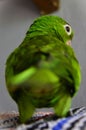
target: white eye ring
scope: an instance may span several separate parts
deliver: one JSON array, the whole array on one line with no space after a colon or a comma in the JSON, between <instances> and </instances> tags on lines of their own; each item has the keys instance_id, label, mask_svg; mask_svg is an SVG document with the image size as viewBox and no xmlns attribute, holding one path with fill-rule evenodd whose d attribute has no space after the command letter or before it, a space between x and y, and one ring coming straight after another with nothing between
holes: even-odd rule
<instances>
[{"instance_id":1,"label":"white eye ring","mask_svg":"<svg viewBox=\"0 0 86 130\"><path fill-rule=\"evenodd\" d=\"M69 36L71 34L72 30L70 25L66 24L67 25L64 25L65 30Z\"/></svg>"}]
</instances>

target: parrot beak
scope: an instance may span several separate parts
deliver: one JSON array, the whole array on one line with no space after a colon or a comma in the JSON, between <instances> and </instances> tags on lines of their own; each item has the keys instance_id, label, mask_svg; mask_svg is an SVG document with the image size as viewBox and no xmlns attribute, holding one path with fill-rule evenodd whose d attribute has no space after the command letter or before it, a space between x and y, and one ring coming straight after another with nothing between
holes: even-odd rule
<instances>
[{"instance_id":1,"label":"parrot beak","mask_svg":"<svg viewBox=\"0 0 86 130\"><path fill-rule=\"evenodd\" d=\"M70 40L65 43L70 46L71 46L71 40Z\"/></svg>"}]
</instances>

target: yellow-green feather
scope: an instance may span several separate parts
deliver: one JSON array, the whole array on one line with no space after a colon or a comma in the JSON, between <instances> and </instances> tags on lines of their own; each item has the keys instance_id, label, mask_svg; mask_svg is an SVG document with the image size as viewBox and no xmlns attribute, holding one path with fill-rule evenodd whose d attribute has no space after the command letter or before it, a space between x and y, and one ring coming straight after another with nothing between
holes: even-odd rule
<instances>
[{"instance_id":1,"label":"yellow-green feather","mask_svg":"<svg viewBox=\"0 0 86 130\"><path fill-rule=\"evenodd\" d=\"M6 65L6 69L5 73L6 79L7 88L10 94L15 101L17 103L20 115L20 119L22 123L26 122L32 115L34 112L35 108L52 107L54 108L57 115L63 117L61 116L66 116L67 113L71 105L71 102L72 98L76 93L78 91L81 80L80 66L77 60L73 50L72 47L69 46L65 43L69 40L72 40L73 34L73 30L70 35L67 35L66 31L65 31L63 26L68 23L64 20L63 19L56 16L42 16L34 21L34 22L30 27L30 28L26 34L26 36L23 41L18 48L15 49L13 53L11 53L7 60Z\"/></svg>"}]
</instances>

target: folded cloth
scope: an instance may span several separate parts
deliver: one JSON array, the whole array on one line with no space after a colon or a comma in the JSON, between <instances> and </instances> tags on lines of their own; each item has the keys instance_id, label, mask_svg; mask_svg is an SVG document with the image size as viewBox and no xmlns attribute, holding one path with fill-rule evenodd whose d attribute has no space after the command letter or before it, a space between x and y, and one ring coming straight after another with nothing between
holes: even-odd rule
<instances>
[{"instance_id":1,"label":"folded cloth","mask_svg":"<svg viewBox=\"0 0 86 130\"><path fill-rule=\"evenodd\" d=\"M82 108L77 108L71 109L68 113L67 117L59 118L52 112L41 112L35 113L31 119L30 120L29 119L27 124L21 124L20 126L19 121L19 115L17 113L13 113L13 115L11 111L11 113L1 114L0 117L0 130L86 130L86 108L84 107L80 107Z\"/></svg>"}]
</instances>

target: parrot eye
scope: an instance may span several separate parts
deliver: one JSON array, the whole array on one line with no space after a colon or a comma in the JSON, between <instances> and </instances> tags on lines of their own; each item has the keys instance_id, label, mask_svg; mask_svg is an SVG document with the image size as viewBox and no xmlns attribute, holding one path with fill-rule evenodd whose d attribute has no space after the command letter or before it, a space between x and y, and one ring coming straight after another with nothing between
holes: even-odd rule
<instances>
[{"instance_id":1,"label":"parrot eye","mask_svg":"<svg viewBox=\"0 0 86 130\"><path fill-rule=\"evenodd\" d=\"M64 24L65 31L66 31L68 35L70 35L72 30L71 29L70 25L66 24L65 26Z\"/></svg>"}]
</instances>

